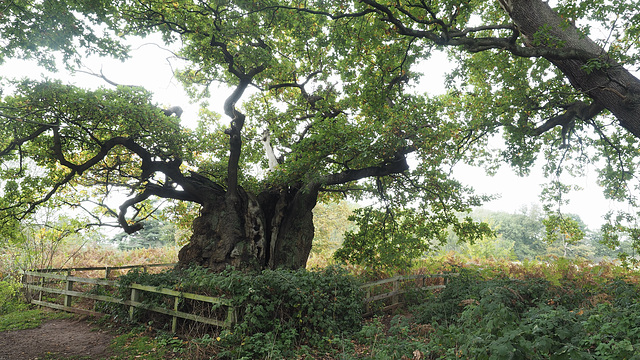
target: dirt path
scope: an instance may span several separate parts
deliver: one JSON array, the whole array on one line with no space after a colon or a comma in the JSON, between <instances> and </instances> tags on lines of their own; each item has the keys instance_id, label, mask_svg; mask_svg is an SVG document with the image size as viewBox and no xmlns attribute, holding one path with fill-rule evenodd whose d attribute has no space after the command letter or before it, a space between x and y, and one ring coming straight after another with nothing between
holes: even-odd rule
<instances>
[{"instance_id":1,"label":"dirt path","mask_svg":"<svg viewBox=\"0 0 640 360\"><path fill-rule=\"evenodd\" d=\"M113 338L112 335L84 321L78 320L51 320L34 329L0 332L0 360L28 360L41 358L47 354L55 354L57 358L63 359L72 356L80 356L95 360L108 358L110 354L109 346Z\"/></svg>"}]
</instances>

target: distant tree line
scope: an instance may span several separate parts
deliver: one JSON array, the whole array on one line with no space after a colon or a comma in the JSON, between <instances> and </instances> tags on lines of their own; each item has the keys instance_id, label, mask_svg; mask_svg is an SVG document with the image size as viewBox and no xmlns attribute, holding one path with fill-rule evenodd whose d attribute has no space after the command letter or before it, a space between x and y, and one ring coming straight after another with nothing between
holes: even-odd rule
<instances>
[{"instance_id":1,"label":"distant tree line","mask_svg":"<svg viewBox=\"0 0 640 360\"><path fill-rule=\"evenodd\" d=\"M475 220L488 222L495 231L496 237L483 238L479 243L471 244L463 244L459 242L454 234L450 234L447 243L438 251L452 251L472 257L482 257L511 258L515 260L535 259L541 257L553 256L576 257L599 261L603 259L613 259L618 258L620 253L626 253L633 256L631 243L623 239L619 244L608 246L602 243L603 236L600 230L593 231L582 221L578 215L572 214L564 215L573 219L577 224L578 229L581 233L579 239L565 237L561 234L549 237L544 223L545 215L544 211L537 205L532 205L514 213L492 211L484 209L476 210L469 215Z\"/></svg>"}]
</instances>

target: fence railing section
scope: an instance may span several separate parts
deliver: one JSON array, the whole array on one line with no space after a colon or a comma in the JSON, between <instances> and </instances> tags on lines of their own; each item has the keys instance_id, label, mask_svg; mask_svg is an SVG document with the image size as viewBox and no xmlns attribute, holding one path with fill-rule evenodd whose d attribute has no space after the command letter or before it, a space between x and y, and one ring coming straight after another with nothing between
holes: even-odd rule
<instances>
[{"instance_id":1,"label":"fence railing section","mask_svg":"<svg viewBox=\"0 0 640 360\"><path fill-rule=\"evenodd\" d=\"M103 302L129 306L129 316L133 320L136 308L170 316L172 333L176 331L178 318L221 327L230 328L237 320L237 314L229 299L182 292L164 288L135 284L128 285L126 291L131 294L127 300L111 295L98 294L96 288L102 286L105 291L101 293L108 293L107 289L121 286L117 280L108 280L112 270L140 268L145 269L170 266L175 264L155 264L153 265L89 268L59 269L50 269L22 272L25 290L31 294L31 303L33 304L71 312L95 316L102 316L106 314L96 311L96 302ZM361 286L367 295L363 299L365 306L365 315L370 315L375 310L387 311L402 305L403 295L410 291L443 289L451 276L459 275L451 272L446 274L399 276L367 283ZM186 299L210 304L222 318L205 316L180 311L180 302ZM169 299L170 308L142 302L145 293L161 294ZM87 278L70 275L75 271L105 271L105 279ZM94 300L93 310L87 309L86 303L80 308L77 303L78 299ZM42 294L56 294L58 299L52 299L52 295L44 296ZM381 302L380 306L373 306L377 302ZM91 289L87 290L85 285L90 285Z\"/></svg>"},{"instance_id":2,"label":"fence railing section","mask_svg":"<svg viewBox=\"0 0 640 360\"><path fill-rule=\"evenodd\" d=\"M403 295L410 291L421 290L433 290L445 288L451 276L457 276L457 273L448 273L444 274L432 274L416 275L398 276L366 283L360 287L365 291L365 296L364 300L365 306L365 315L370 315L376 310L389 311L403 304L401 300ZM385 302L378 308L374 307L374 302Z\"/></svg>"},{"instance_id":3,"label":"fence railing section","mask_svg":"<svg viewBox=\"0 0 640 360\"><path fill-rule=\"evenodd\" d=\"M93 285L93 289L98 286L109 287L119 287L120 285L116 280L85 278L54 273L49 271L23 271L23 283L26 291L38 294L32 297L31 303L38 305L65 311L95 316L102 316L106 314L95 310L95 301L125 305L129 307L129 316L133 319L136 308L170 316L172 333L176 331L178 318L185 319L211 325L229 328L236 320L235 308L231 304L230 300L222 298L189 293L138 284L131 284L127 286L130 296L127 300L114 296L97 294L92 292L73 288L79 284L88 284ZM179 305L185 299L212 304L215 308L226 307L223 319L207 317L181 311ZM156 305L149 304L142 301L145 293L151 293L160 294L169 298L172 305L171 309ZM89 299L94 301L94 309L90 310L83 307L74 306L73 300L77 299ZM57 294L62 299L52 299L42 294ZM105 268L84 268L72 270L80 271L96 270ZM119 268L134 268L132 266Z\"/></svg>"},{"instance_id":4,"label":"fence railing section","mask_svg":"<svg viewBox=\"0 0 640 360\"><path fill-rule=\"evenodd\" d=\"M113 271L122 270L139 269L143 269L144 272L148 272L151 268L166 267L171 267L176 265L176 263L163 263L161 264L133 265L120 266L90 267L61 268L39 269L35 271L45 273L67 273L68 276L73 272L100 271L104 271L105 273L104 278L107 279L110 277Z\"/></svg>"}]
</instances>

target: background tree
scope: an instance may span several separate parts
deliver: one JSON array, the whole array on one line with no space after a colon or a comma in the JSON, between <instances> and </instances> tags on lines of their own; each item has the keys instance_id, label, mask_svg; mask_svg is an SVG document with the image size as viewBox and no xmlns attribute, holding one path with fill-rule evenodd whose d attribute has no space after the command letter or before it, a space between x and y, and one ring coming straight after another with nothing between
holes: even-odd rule
<instances>
[{"instance_id":1,"label":"background tree","mask_svg":"<svg viewBox=\"0 0 640 360\"><path fill-rule=\"evenodd\" d=\"M319 203L313 210L314 230L314 238L311 253L318 255L322 254L330 256L342 245L344 238L344 234L349 231L353 231L356 227L353 221L348 220L358 205L344 201L339 202Z\"/></svg>"},{"instance_id":2,"label":"background tree","mask_svg":"<svg viewBox=\"0 0 640 360\"><path fill-rule=\"evenodd\" d=\"M524 207L517 213L498 212L484 209L476 209L468 215L475 221L487 223L495 232L495 236L487 236L474 243L463 243L453 234L449 234L445 245L441 246L437 251L446 253L455 252L473 258L513 258L519 260L525 260L544 259L550 256L587 259L597 261L617 258L622 253L633 255L629 240L625 239L614 246L608 246L603 240L603 233L599 230L591 230L576 214L567 214L561 219L550 217L545 217L542 208L538 205L533 205L529 207ZM544 222L555 222L546 226Z\"/></svg>"},{"instance_id":3,"label":"background tree","mask_svg":"<svg viewBox=\"0 0 640 360\"><path fill-rule=\"evenodd\" d=\"M176 227L171 223L163 223L157 219L146 221L144 228L132 234L121 233L114 236L111 241L117 244L120 250L125 250L139 248L150 248L161 247L175 244Z\"/></svg>"},{"instance_id":4,"label":"background tree","mask_svg":"<svg viewBox=\"0 0 640 360\"><path fill-rule=\"evenodd\" d=\"M545 230L542 221L544 218L544 214L542 210L538 205L524 208L518 213L512 214L501 212L491 214L490 218L494 220L496 224L496 232L505 238L514 242L514 252L518 260L533 259L537 257L546 255L546 245L543 240Z\"/></svg>"}]
</instances>

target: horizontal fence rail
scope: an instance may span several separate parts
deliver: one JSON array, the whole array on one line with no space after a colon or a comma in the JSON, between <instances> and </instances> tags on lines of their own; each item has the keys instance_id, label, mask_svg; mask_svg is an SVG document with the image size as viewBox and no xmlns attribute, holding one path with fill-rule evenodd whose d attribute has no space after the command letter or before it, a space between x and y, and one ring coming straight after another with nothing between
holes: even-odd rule
<instances>
[{"instance_id":1,"label":"horizontal fence rail","mask_svg":"<svg viewBox=\"0 0 640 360\"><path fill-rule=\"evenodd\" d=\"M171 316L171 332L176 332L178 318L220 327L229 328L237 321L236 309L228 299L178 291L165 288L136 284L127 285L130 296L126 299L108 295L96 294L89 292L99 286L113 288L121 286L118 281L108 279L111 271L141 268L145 271L151 268L172 266L176 264L154 264L150 265L137 265L113 267L95 267L56 269L47 269L22 272L22 279L25 290L31 294L38 294L30 300L32 304L70 312L94 316L107 315L95 310L95 302L106 302L129 307L129 317L133 320L136 308ZM401 298L408 292L418 290L435 290L445 288L450 277L459 275L456 273L399 276L370 282L360 285L366 294L363 300L365 307L365 316L373 314L375 302L384 302L377 310L387 311L402 305ZM185 299L212 304L214 308L226 307L224 319L213 318L180 311L179 303ZM172 309L155 305L141 301L146 293L160 294L171 298ZM101 279L72 276L71 272L105 271L105 278ZM73 298L94 300L94 310L74 306ZM42 293L62 295L62 304L46 300ZM73 288L78 284L93 285L91 290ZM61 285L61 289L46 285Z\"/></svg>"},{"instance_id":2,"label":"horizontal fence rail","mask_svg":"<svg viewBox=\"0 0 640 360\"><path fill-rule=\"evenodd\" d=\"M135 265L117 266L93 267L85 267L63 268L39 269L34 271L42 273L52 273L52 272L56 273L66 272L68 275L72 272L95 271L105 271L105 278L109 278L112 271L119 270L127 270L139 268L143 269L144 272L148 272L148 270L152 268L163 267L171 267L177 265L176 263L164 263L160 264Z\"/></svg>"},{"instance_id":3,"label":"horizontal fence rail","mask_svg":"<svg viewBox=\"0 0 640 360\"><path fill-rule=\"evenodd\" d=\"M44 271L22 271L23 283L26 291L37 292L38 296L30 301L33 304L65 311L94 316L102 316L106 314L96 311L73 306L73 298L87 299L129 306L129 315L132 320L136 308L171 316L172 320L171 331L176 332L178 318L221 327L229 328L236 322L236 315L235 310L229 299L182 292L169 289L143 285L134 283L127 286L130 291L130 297L125 300L114 296L93 294L86 291L80 291L74 290L74 284L87 284L99 286L117 287L121 285L115 280L87 278L53 273L51 269ZM216 306L223 306L227 308L225 319L219 319L201 316L190 313L179 311L179 302L184 299L188 299L212 304ZM148 304L141 301L144 293L151 293L160 294L172 298L173 310L159 306ZM43 300L43 293L55 294L63 296L62 304ZM107 269L127 269L147 267L169 266L173 264L155 264L157 265L111 267ZM59 272L84 271L105 270L105 268L77 268L73 269L55 269ZM46 286L54 282L63 285L61 288Z\"/></svg>"}]
</instances>

